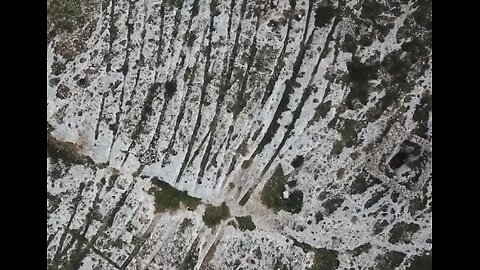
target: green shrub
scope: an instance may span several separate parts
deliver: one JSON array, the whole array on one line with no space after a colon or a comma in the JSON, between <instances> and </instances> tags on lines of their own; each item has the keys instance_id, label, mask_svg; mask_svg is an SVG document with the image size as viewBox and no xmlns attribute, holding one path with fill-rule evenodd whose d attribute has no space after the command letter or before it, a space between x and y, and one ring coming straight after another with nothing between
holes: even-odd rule
<instances>
[{"instance_id":1,"label":"green shrub","mask_svg":"<svg viewBox=\"0 0 480 270\"><path fill-rule=\"evenodd\" d=\"M197 198L188 195L188 193L184 191L180 191L166 183L161 181L157 178L153 178L152 183L161 189L155 191L155 200L156 212L173 211L178 210L182 204L187 207L195 209L201 204L201 200Z\"/></svg>"},{"instance_id":2,"label":"green shrub","mask_svg":"<svg viewBox=\"0 0 480 270\"><path fill-rule=\"evenodd\" d=\"M247 230L252 231L256 229L256 226L252 220L252 217L250 216L245 216L243 217L236 217L240 230L245 231Z\"/></svg>"},{"instance_id":3,"label":"green shrub","mask_svg":"<svg viewBox=\"0 0 480 270\"><path fill-rule=\"evenodd\" d=\"M203 216L203 220L206 225L211 228L215 227L219 224L224 220L228 219L230 216L230 211L226 203L223 203L220 207L216 207L212 205L208 205Z\"/></svg>"}]
</instances>

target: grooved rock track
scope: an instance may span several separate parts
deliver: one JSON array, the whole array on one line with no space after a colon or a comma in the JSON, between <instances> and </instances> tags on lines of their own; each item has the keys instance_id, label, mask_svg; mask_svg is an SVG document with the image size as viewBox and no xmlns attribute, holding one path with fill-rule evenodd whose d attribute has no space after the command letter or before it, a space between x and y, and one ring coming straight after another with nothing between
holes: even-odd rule
<instances>
[{"instance_id":1,"label":"grooved rock track","mask_svg":"<svg viewBox=\"0 0 480 270\"><path fill-rule=\"evenodd\" d=\"M431 269L432 224L432 0L302 0L158 0L47 0L47 269L358 269Z\"/></svg>"}]
</instances>

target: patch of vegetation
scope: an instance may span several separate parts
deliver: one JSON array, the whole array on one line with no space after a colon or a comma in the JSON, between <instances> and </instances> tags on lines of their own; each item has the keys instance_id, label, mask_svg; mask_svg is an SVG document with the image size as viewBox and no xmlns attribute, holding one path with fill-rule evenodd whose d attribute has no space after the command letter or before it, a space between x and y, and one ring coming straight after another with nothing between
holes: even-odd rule
<instances>
[{"instance_id":1,"label":"patch of vegetation","mask_svg":"<svg viewBox=\"0 0 480 270\"><path fill-rule=\"evenodd\" d=\"M292 213L300 213L303 207L303 200L304 196L303 192L299 190L295 190L289 194L289 198L288 199L284 199L283 208L284 211Z\"/></svg>"},{"instance_id":2,"label":"patch of vegetation","mask_svg":"<svg viewBox=\"0 0 480 270\"><path fill-rule=\"evenodd\" d=\"M315 113L312 119L309 123L309 125L312 125L319 122L321 119L325 119L332 108L332 101L329 100L328 102L322 103L318 105L315 111Z\"/></svg>"},{"instance_id":3,"label":"patch of vegetation","mask_svg":"<svg viewBox=\"0 0 480 270\"><path fill-rule=\"evenodd\" d=\"M327 248L316 249L315 253L313 266L312 266L311 270L334 270L338 268L340 264L339 260L338 259L338 251L326 249Z\"/></svg>"},{"instance_id":4,"label":"patch of vegetation","mask_svg":"<svg viewBox=\"0 0 480 270\"><path fill-rule=\"evenodd\" d=\"M365 126L366 123L363 123L355 120L349 119L342 119L336 116L328 125L329 128L338 130L342 138L342 139L334 143L333 148L330 154L336 156L340 155L345 147L351 148L360 145L363 141L359 139L359 135L361 131Z\"/></svg>"},{"instance_id":5,"label":"patch of vegetation","mask_svg":"<svg viewBox=\"0 0 480 270\"><path fill-rule=\"evenodd\" d=\"M217 17L217 16L221 15L220 5L219 0L212 0L210 6L210 10L211 14L213 17Z\"/></svg>"},{"instance_id":6,"label":"patch of vegetation","mask_svg":"<svg viewBox=\"0 0 480 270\"><path fill-rule=\"evenodd\" d=\"M390 231L390 237L388 241L393 244L399 243L400 242L407 243L407 244L411 242L411 239L412 235L420 230L420 226L415 223L411 223L402 222L395 224L391 230Z\"/></svg>"},{"instance_id":7,"label":"patch of vegetation","mask_svg":"<svg viewBox=\"0 0 480 270\"><path fill-rule=\"evenodd\" d=\"M284 174L283 169L281 165L279 165L270 179L265 186L262 192L261 197L263 203L270 208L274 209L275 211L279 211L282 209L283 199L283 192L286 190L284 186L288 183L287 178Z\"/></svg>"},{"instance_id":8,"label":"patch of vegetation","mask_svg":"<svg viewBox=\"0 0 480 270\"><path fill-rule=\"evenodd\" d=\"M343 152L344 146L343 142L341 141L336 141L333 146L332 150L330 154L334 156L338 156L339 155Z\"/></svg>"},{"instance_id":9,"label":"patch of vegetation","mask_svg":"<svg viewBox=\"0 0 480 270\"><path fill-rule=\"evenodd\" d=\"M371 65L364 63L362 63L361 58L354 56L352 59L352 61L347 63L347 67L349 72L349 76L352 82L361 84L366 83L370 80L373 80L378 78L378 65Z\"/></svg>"},{"instance_id":10,"label":"patch of vegetation","mask_svg":"<svg viewBox=\"0 0 480 270\"><path fill-rule=\"evenodd\" d=\"M236 217L240 230L245 231L252 231L256 229L256 226L252 220L252 217L250 216L246 216L242 217Z\"/></svg>"},{"instance_id":11,"label":"patch of vegetation","mask_svg":"<svg viewBox=\"0 0 480 270\"><path fill-rule=\"evenodd\" d=\"M53 162L47 172L47 176L48 176L53 180L59 179L63 177L67 174L68 170L67 169L69 168L65 168L61 163L57 162Z\"/></svg>"},{"instance_id":12,"label":"patch of vegetation","mask_svg":"<svg viewBox=\"0 0 480 270\"><path fill-rule=\"evenodd\" d=\"M364 253L368 253L371 250L372 246L370 243L366 243L357 247L352 250L352 255L355 257L357 257Z\"/></svg>"},{"instance_id":13,"label":"patch of vegetation","mask_svg":"<svg viewBox=\"0 0 480 270\"><path fill-rule=\"evenodd\" d=\"M346 34L344 38L343 46L343 50L344 50L347 52L354 54L358 49L358 43L355 37L351 34Z\"/></svg>"},{"instance_id":14,"label":"patch of vegetation","mask_svg":"<svg viewBox=\"0 0 480 270\"><path fill-rule=\"evenodd\" d=\"M295 168L298 168L302 166L304 162L304 157L302 156L298 156L292 161L291 165Z\"/></svg>"},{"instance_id":15,"label":"patch of vegetation","mask_svg":"<svg viewBox=\"0 0 480 270\"><path fill-rule=\"evenodd\" d=\"M350 85L351 90L348 95L346 99L346 104L348 108L354 110L357 106L357 102L364 106L368 103L369 99L370 87L369 81L373 80L378 78L378 72L379 68L378 65L371 65L362 63L360 57L353 57L351 62L347 63L347 67L349 72Z\"/></svg>"},{"instance_id":16,"label":"patch of vegetation","mask_svg":"<svg viewBox=\"0 0 480 270\"><path fill-rule=\"evenodd\" d=\"M385 95L371 108L367 112L367 117L369 122L374 122L380 118L386 110L400 101L404 95L410 92L413 87L412 83L409 79L409 74L412 70L413 63L408 60L403 58L400 50L387 55L381 64L381 71L391 78L389 81L383 83L379 86L386 91Z\"/></svg>"},{"instance_id":17,"label":"patch of vegetation","mask_svg":"<svg viewBox=\"0 0 480 270\"><path fill-rule=\"evenodd\" d=\"M359 144L358 136L361 129L362 129L362 125L360 122L353 120L349 119L345 119L344 123L342 127L339 131L342 135L342 139L346 147L352 147Z\"/></svg>"},{"instance_id":18,"label":"patch of vegetation","mask_svg":"<svg viewBox=\"0 0 480 270\"><path fill-rule=\"evenodd\" d=\"M92 10L93 0L47 0L47 40L52 38L59 34L64 33L72 33L87 23L88 17L88 13Z\"/></svg>"},{"instance_id":19,"label":"patch of vegetation","mask_svg":"<svg viewBox=\"0 0 480 270\"><path fill-rule=\"evenodd\" d=\"M303 206L303 192L299 190L296 190L290 193L289 199L284 199L283 194L286 190L286 186L288 183L288 177L284 173L283 168L279 165L270 179L266 184L262 192L261 197L263 204L277 212L281 210L292 213L298 213L302 210Z\"/></svg>"},{"instance_id":20,"label":"patch of vegetation","mask_svg":"<svg viewBox=\"0 0 480 270\"><path fill-rule=\"evenodd\" d=\"M251 168L249 167L253 164L253 160L249 159L247 160L245 160L242 164L242 169L246 169Z\"/></svg>"},{"instance_id":21,"label":"patch of vegetation","mask_svg":"<svg viewBox=\"0 0 480 270\"><path fill-rule=\"evenodd\" d=\"M414 121L417 123L417 128L413 131L419 136L425 138L427 138L427 134L429 130L428 125L429 120L430 118L430 114L432 111L432 96L433 95L425 94L420 101L421 102L417 105L416 110L413 116Z\"/></svg>"},{"instance_id":22,"label":"patch of vegetation","mask_svg":"<svg viewBox=\"0 0 480 270\"><path fill-rule=\"evenodd\" d=\"M261 259L263 256L263 254L260 247L257 247L254 251L253 249L253 253L256 258Z\"/></svg>"},{"instance_id":23,"label":"patch of vegetation","mask_svg":"<svg viewBox=\"0 0 480 270\"><path fill-rule=\"evenodd\" d=\"M367 209L371 208L374 205L379 202L379 200L383 198L388 190L387 189L383 189L385 190L382 190L375 192L369 200L365 203L364 208Z\"/></svg>"},{"instance_id":24,"label":"patch of vegetation","mask_svg":"<svg viewBox=\"0 0 480 270\"><path fill-rule=\"evenodd\" d=\"M385 220L378 220L375 224L373 229L373 233L376 235L382 233L389 224L389 222Z\"/></svg>"},{"instance_id":25,"label":"patch of vegetation","mask_svg":"<svg viewBox=\"0 0 480 270\"><path fill-rule=\"evenodd\" d=\"M393 191L390 197L392 201L392 202L397 203L399 200L400 195L399 193L394 191L394 193Z\"/></svg>"},{"instance_id":26,"label":"patch of vegetation","mask_svg":"<svg viewBox=\"0 0 480 270\"><path fill-rule=\"evenodd\" d=\"M400 96L401 96L399 92L391 89L386 89L386 93L385 94L380 100L379 106L381 107L382 111L383 112L393 105L396 101L400 100Z\"/></svg>"},{"instance_id":27,"label":"patch of vegetation","mask_svg":"<svg viewBox=\"0 0 480 270\"><path fill-rule=\"evenodd\" d=\"M431 31L432 29L432 0L419 0L414 2L414 8L416 8L413 14L414 19L417 24L427 30Z\"/></svg>"},{"instance_id":28,"label":"patch of vegetation","mask_svg":"<svg viewBox=\"0 0 480 270\"><path fill-rule=\"evenodd\" d=\"M188 193L184 191L180 191L166 183L155 177L152 180L152 184L161 189L159 190L157 189L154 194L155 196L155 200L156 212L173 211L180 209L181 205L192 209L196 209L201 203L200 199L188 195Z\"/></svg>"},{"instance_id":29,"label":"patch of vegetation","mask_svg":"<svg viewBox=\"0 0 480 270\"><path fill-rule=\"evenodd\" d=\"M238 153L239 153L243 156L247 156L248 154L248 138L245 138L240 145L238 149Z\"/></svg>"},{"instance_id":30,"label":"patch of vegetation","mask_svg":"<svg viewBox=\"0 0 480 270\"><path fill-rule=\"evenodd\" d=\"M339 208L340 208L343 203L344 203L345 199L340 197L333 197L324 202L322 205L325 209L326 213L326 215L330 215L334 213Z\"/></svg>"},{"instance_id":31,"label":"patch of vegetation","mask_svg":"<svg viewBox=\"0 0 480 270\"><path fill-rule=\"evenodd\" d=\"M186 217L180 225L180 227L178 231L180 235L181 234L185 233L186 229L193 226L194 224L192 220L193 219L187 218Z\"/></svg>"},{"instance_id":32,"label":"patch of vegetation","mask_svg":"<svg viewBox=\"0 0 480 270\"><path fill-rule=\"evenodd\" d=\"M405 92L409 90L409 84L407 78L408 74L412 67L412 63L403 58L402 57L402 51L397 51L389 54L385 57L382 63L382 67L392 78L392 82L398 86L398 90Z\"/></svg>"},{"instance_id":33,"label":"patch of vegetation","mask_svg":"<svg viewBox=\"0 0 480 270\"><path fill-rule=\"evenodd\" d=\"M429 254L417 255L412 258L409 267L407 267L407 270L432 270L432 253L430 252Z\"/></svg>"},{"instance_id":34,"label":"patch of vegetation","mask_svg":"<svg viewBox=\"0 0 480 270\"><path fill-rule=\"evenodd\" d=\"M414 215L419 211L425 210L427 206L427 203L428 201L426 197L417 197L409 201L409 212L412 216Z\"/></svg>"},{"instance_id":35,"label":"patch of vegetation","mask_svg":"<svg viewBox=\"0 0 480 270\"><path fill-rule=\"evenodd\" d=\"M298 183L297 180L292 180L290 181L286 184L290 187L288 188L293 188L297 187Z\"/></svg>"},{"instance_id":36,"label":"patch of vegetation","mask_svg":"<svg viewBox=\"0 0 480 270\"><path fill-rule=\"evenodd\" d=\"M330 1L325 1L326 3L319 6L316 12L315 19L315 26L321 28L329 24L338 14L338 10L330 3L328 3Z\"/></svg>"},{"instance_id":37,"label":"patch of vegetation","mask_svg":"<svg viewBox=\"0 0 480 270\"><path fill-rule=\"evenodd\" d=\"M165 97L168 99L166 100L171 100L175 93L176 93L177 89L177 82L176 80L166 81L165 88L166 92L165 93Z\"/></svg>"},{"instance_id":38,"label":"patch of vegetation","mask_svg":"<svg viewBox=\"0 0 480 270\"><path fill-rule=\"evenodd\" d=\"M369 31L367 32L361 36L358 43L362 46L365 47L371 46L375 40L376 39L375 32L373 31Z\"/></svg>"},{"instance_id":39,"label":"patch of vegetation","mask_svg":"<svg viewBox=\"0 0 480 270\"><path fill-rule=\"evenodd\" d=\"M357 176L353 182L350 188L351 189L350 193L353 195L359 194L363 194L368 188L368 184L366 180L366 177L362 174L358 176Z\"/></svg>"},{"instance_id":40,"label":"patch of vegetation","mask_svg":"<svg viewBox=\"0 0 480 270\"><path fill-rule=\"evenodd\" d=\"M337 179L341 179L345 176L346 170L345 168L341 168L337 170Z\"/></svg>"},{"instance_id":41,"label":"patch of vegetation","mask_svg":"<svg viewBox=\"0 0 480 270\"><path fill-rule=\"evenodd\" d=\"M417 37L416 37L411 40L411 41L403 43L401 47L402 51L406 53L406 60L411 63L415 64L422 61L424 58L428 57L429 53L430 53L428 49L429 47L429 43Z\"/></svg>"},{"instance_id":42,"label":"patch of vegetation","mask_svg":"<svg viewBox=\"0 0 480 270\"><path fill-rule=\"evenodd\" d=\"M216 226L222 222L224 220L228 219L230 216L230 210L226 203L222 203L221 207L216 207L212 205L208 205L203 216L203 220L206 225L210 228L212 228Z\"/></svg>"},{"instance_id":43,"label":"patch of vegetation","mask_svg":"<svg viewBox=\"0 0 480 270\"><path fill-rule=\"evenodd\" d=\"M60 61L61 60L56 59L55 60L52 64L51 69L52 74L56 76L62 75L61 74L65 71L67 67L65 63Z\"/></svg>"},{"instance_id":44,"label":"patch of vegetation","mask_svg":"<svg viewBox=\"0 0 480 270\"><path fill-rule=\"evenodd\" d=\"M401 265L404 260L406 256L404 253L395 251L390 251L385 254L381 255L378 255L375 260L376 264L375 269L378 270L388 270L395 269Z\"/></svg>"},{"instance_id":45,"label":"patch of vegetation","mask_svg":"<svg viewBox=\"0 0 480 270\"><path fill-rule=\"evenodd\" d=\"M293 245L300 248L306 253L313 251L314 251L314 248L310 245L306 243L298 241L297 239L293 238L290 239L293 241Z\"/></svg>"},{"instance_id":46,"label":"patch of vegetation","mask_svg":"<svg viewBox=\"0 0 480 270\"><path fill-rule=\"evenodd\" d=\"M384 13L387 9L388 8L378 1L374 0L368 0L363 2L362 9L361 17L368 19L372 21L375 21L382 15L383 11Z\"/></svg>"},{"instance_id":47,"label":"patch of vegetation","mask_svg":"<svg viewBox=\"0 0 480 270\"><path fill-rule=\"evenodd\" d=\"M315 218L316 224L318 224L322 221L324 220L324 216L322 212L320 211L319 211L315 213Z\"/></svg>"},{"instance_id":48,"label":"patch of vegetation","mask_svg":"<svg viewBox=\"0 0 480 270\"><path fill-rule=\"evenodd\" d=\"M200 10L199 1L200 0L194 0L192 7L192 17L194 17L198 15Z\"/></svg>"}]
</instances>

